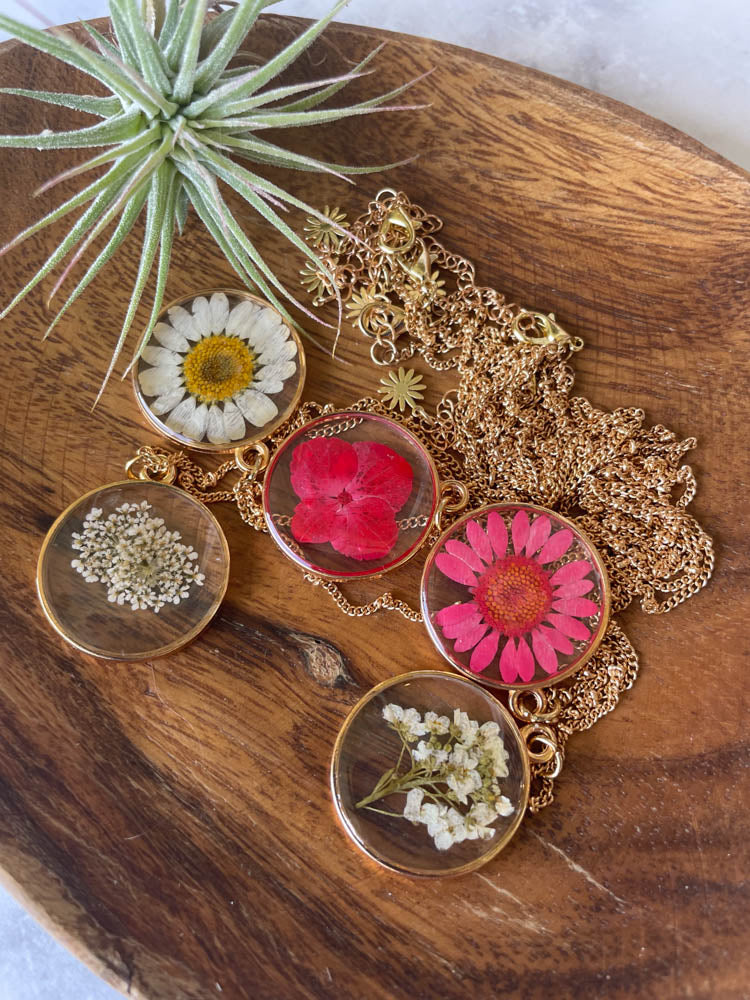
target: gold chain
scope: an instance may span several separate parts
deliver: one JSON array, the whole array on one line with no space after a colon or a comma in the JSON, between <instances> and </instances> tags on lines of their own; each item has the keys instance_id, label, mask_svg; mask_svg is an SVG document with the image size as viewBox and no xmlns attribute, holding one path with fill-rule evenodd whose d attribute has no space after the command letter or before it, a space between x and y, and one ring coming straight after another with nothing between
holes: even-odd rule
<instances>
[{"instance_id":1,"label":"gold chain","mask_svg":"<svg viewBox=\"0 0 750 1000\"><path fill-rule=\"evenodd\" d=\"M357 330L371 341L371 358L377 364L392 365L419 354L433 370L457 369L457 387L442 398L432 419L420 407L401 420L426 441L441 474L466 484L473 508L499 502L531 502L553 509L576 521L595 543L606 565L612 589L612 610L617 613L637 599L647 613L666 613L702 588L713 572L713 542L686 509L697 491L693 472L682 460L696 440L681 440L660 424L647 429L641 409L624 408L608 413L571 394L574 380L569 358L584 347L581 338L567 333L554 316L519 307L495 289L476 286L473 264L446 249L435 238L443 223L409 201L407 195L386 189L369 204L367 212L348 227L352 237L340 237L320 255ZM534 813L552 800L552 783L562 767L566 743L572 732L588 728L617 705L621 693L632 685L638 670L637 654L617 621L613 619L595 656L568 683L533 692L534 706L511 694L508 705L522 723L535 783L529 807ZM316 306L332 300L336 295L330 280L319 282Z\"/></svg>"},{"instance_id":2,"label":"gold chain","mask_svg":"<svg viewBox=\"0 0 750 1000\"><path fill-rule=\"evenodd\" d=\"M609 413L572 394L574 375L568 361L584 344L561 327L554 316L518 307L497 290L476 286L473 264L443 247L434 237L443 224L400 193L385 191L371 202L366 213L349 227L351 237L335 238L320 247L321 271L304 277L319 306L337 297L326 273L331 274L353 325L370 342L373 362L390 366L418 355L434 370L457 370L457 386L442 398L433 417L419 406L404 414L389 410L381 400L366 398L345 409L389 416L406 426L429 449L442 481L462 483L470 508L505 502L535 503L552 509L575 521L595 543L610 576L613 613L638 600L646 613L666 613L706 585L714 560L711 539L686 510L696 491L694 475L682 459L696 445L692 437L682 441L663 426L645 427L643 410L625 407ZM638 655L614 618L593 658L566 683L532 692L511 692L507 703L521 725L532 765L533 785L529 808L534 813L552 801L554 780L562 769L567 739L611 711L638 674ZM183 453L143 447L129 465L130 475L173 481L205 503L235 501L243 519L256 530L266 530L262 504L262 481L266 462L288 435L317 416L336 412L332 406L306 402L266 443L264 461L226 461L214 472L205 472ZM386 609L398 612L411 621L421 621L421 614L388 592L365 605L352 605L335 583L305 572L305 579L327 592L346 616L364 617ZM225 478L239 474L232 488L219 488ZM457 507L446 506L443 531ZM437 525L426 542L437 539Z\"/></svg>"}]
</instances>

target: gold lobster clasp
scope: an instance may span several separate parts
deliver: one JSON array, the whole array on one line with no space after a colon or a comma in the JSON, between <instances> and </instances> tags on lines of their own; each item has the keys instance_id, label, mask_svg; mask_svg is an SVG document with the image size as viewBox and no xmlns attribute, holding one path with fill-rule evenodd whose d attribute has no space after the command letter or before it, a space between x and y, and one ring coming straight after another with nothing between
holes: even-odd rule
<instances>
[{"instance_id":1,"label":"gold lobster clasp","mask_svg":"<svg viewBox=\"0 0 750 1000\"><path fill-rule=\"evenodd\" d=\"M378 242L378 248L387 255L402 254L411 249L415 242L416 234L413 222L401 208L396 206L391 208L381 224Z\"/></svg>"},{"instance_id":2,"label":"gold lobster clasp","mask_svg":"<svg viewBox=\"0 0 750 1000\"><path fill-rule=\"evenodd\" d=\"M583 341L580 337L573 337L558 324L554 313L547 314L539 312L521 309L511 322L511 334L517 342L541 346L549 344L569 344L571 351L578 351L584 346Z\"/></svg>"}]
</instances>

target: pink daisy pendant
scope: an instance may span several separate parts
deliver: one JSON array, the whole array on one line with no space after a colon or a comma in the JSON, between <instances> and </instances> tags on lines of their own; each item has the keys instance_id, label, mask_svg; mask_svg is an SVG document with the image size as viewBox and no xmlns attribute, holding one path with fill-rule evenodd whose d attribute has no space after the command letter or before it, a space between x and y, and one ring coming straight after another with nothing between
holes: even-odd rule
<instances>
[{"instance_id":1,"label":"pink daisy pendant","mask_svg":"<svg viewBox=\"0 0 750 1000\"><path fill-rule=\"evenodd\" d=\"M342 580L378 575L403 564L422 546L433 520L438 502L438 476L431 457L419 440L396 422L378 415L348 411L322 416L306 424L282 443L270 463L265 478L263 499L265 519L272 536L284 553L301 567L327 579Z\"/></svg>"},{"instance_id":2,"label":"pink daisy pendant","mask_svg":"<svg viewBox=\"0 0 750 1000\"><path fill-rule=\"evenodd\" d=\"M557 683L581 667L595 653L607 626L610 602L607 574L600 557L584 533L564 517L540 507L518 504L501 504L474 511L457 521L439 540L428 557L422 579L421 602L426 626L438 650L460 671L490 685L505 688L530 688Z\"/></svg>"}]
</instances>

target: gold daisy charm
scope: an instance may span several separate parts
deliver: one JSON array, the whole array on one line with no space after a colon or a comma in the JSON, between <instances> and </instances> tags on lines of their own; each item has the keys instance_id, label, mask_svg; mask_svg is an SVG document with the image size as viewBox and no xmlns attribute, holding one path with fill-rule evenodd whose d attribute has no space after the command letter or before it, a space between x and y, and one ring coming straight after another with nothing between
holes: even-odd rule
<instances>
[{"instance_id":1,"label":"gold daisy charm","mask_svg":"<svg viewBox=\"0 0 750 1000\"><path fill-rule=\"evenodd\" d=\"M312 217L307 218L304 228L305 238L314 247L328 251L336 251L341 243L342 236L334 227L346 225L346 214L337 207L331 209L327 204L323 213L329 221L326 222L318 218Z\"/></svg>"},{"instance_id":2,"label":"gold daisy charm","mask_svg":"<svg viewBox=\"0 0 750 1000\"><path fill-rule=\"evenodd\" d=\"M359 292L353 291L350 298L345 304L348 319L353 325L357 324L363 315L367 316L371 311L374 305L382 303L389 304L387 298L383 295L377 293L374 285L370 285Z\"/></svg>"},{"instance_id":3,"label":"gold daisy charm","mask_svg":"<svg viewBox=\"0 0 750 1000\"><path fill-rule=\"evenodd\" d=\"M327 296L333 294L333 287L331 281L323 271L308 260L300 271L300 283L306 290L313 299L313 305L321 305Z\"/></svg>"},{"instance_id":4,"label":"gold daisy charm","mask_svg":"<svg viewBox=\"0 0 750 1000\"><path fill-rule=\"evenodd\" d=\"M412 369L406 370L401 366L396 374L392 369L386 377L380 380L381 387L378 391L384 398L390 409L395 409L397 405L400 412L404 412L406 405L413 409L417 406L417 401L423 399L424 395L423 391L426 387L422 376L418 374Z\"/></svg>"}]
</instances>

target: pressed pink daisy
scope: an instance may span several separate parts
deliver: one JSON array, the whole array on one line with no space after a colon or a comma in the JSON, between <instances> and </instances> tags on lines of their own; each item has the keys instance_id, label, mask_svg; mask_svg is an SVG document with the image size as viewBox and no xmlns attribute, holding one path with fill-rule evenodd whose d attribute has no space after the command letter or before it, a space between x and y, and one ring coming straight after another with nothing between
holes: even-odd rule
<instances>
[{"instance_id":1,"label":"pressed pink daisy","mask_svg":"<svg viewBox=\"0 0 750 1000\"><path fill-rule=\"evenodd\" d=\"M596 571L588 559L574 558L564 561L566 556L581 552L572 529L555 525L546 513L531 517L523 508L512 519L510 539L505 521L498 511L488 513L485 530L474 518L465 523L466 542L449 538L435 558L435 565L445 576L468 589L472 600L443 607L434 617L446 638L454 640L454 652L463 653L473 649L468 667L476 674L487 669L499 653L499 669L503 682L510 684L520 678L523 683L533 680L537 663L548 676L560 670L560 657L570 657L577 651L573 643L592 639L592 631L584 621L599 613L600 604L584 596L595 588Z\"/></svg>"}]
</instances>

